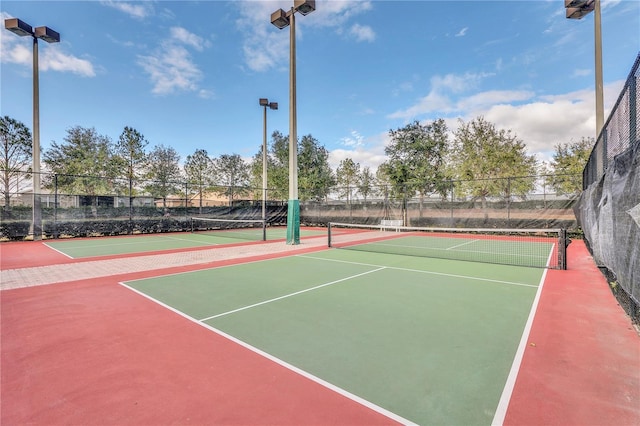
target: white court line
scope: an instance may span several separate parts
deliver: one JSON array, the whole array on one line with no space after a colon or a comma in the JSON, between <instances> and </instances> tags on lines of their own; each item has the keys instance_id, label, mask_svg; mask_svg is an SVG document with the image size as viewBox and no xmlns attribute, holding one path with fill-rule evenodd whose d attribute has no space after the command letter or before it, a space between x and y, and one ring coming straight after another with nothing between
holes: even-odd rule
<instances>
[{"instance_id":1,"label":"white court line","mask_svg":"<svg viewBox=\"0 0 640 426\"><path fill-rule=\"evenodd\" d=\"M401 424L411 426L415 426L415 423L381 407L367 400L349 392L341 388L289 363L230 335L222 331L196 319L148 295L129 286L122 282L118 283L128 289L189 320L259 355L334 392L386 417Z\"/></svg>"},{"instance_id":2,"label":"white court line","mask_svg":"<svg viewBox=\"0 0 640 426\"><path fill-rule=\"evenodd\" d=\"M526 324L508 376L491 424L493 426L499 426L503 424L521 364L527 344L541 295L546 277L548 269L545 269L542 275ZM550 263L553 252L552 247L547 261L547 265Z\"/></svg>"},{"instance_id":3,"label":"white court line","mask_svg":"<svg viewBox=\"0 0 640 426\"><path fill-rule=\"evenodd\" d=\"M102 247L115 247L129 245L134 245L149 244L149 242L141 241L134 242L111 244L107 244L83 246L73 245L70 247L66 247L66 249L80 249ZM160 238L166 240L178 240L193 243L197 246L218 246L218 243L211 243L179 238L166 236L154 236L154 238ZM46 243L42 244L57 252L71 259L88 259L97 257L110 256L111 254L104 255L104 254L76 257L71 256L58 249L55 248ZM158 251L171 250L171 248L167 249L161 249ZM66 245L70 243L62 243ZM123 254L130 254L128 253L120 253Z\"/></svg>"},{"instance_id":4,"label":"white court line","mask_svg":"<svg viewBox=\"0 0 640 426\"><path fill-rule=\"evenodd\" d=\"M540 258L544 259L546 256L535 254L506 253L497 253L494 251L466 250L453 250L461 253L468 254L466 253L485 254L498 255L500 256L528 258ZM445 251L453 249L451 248L423 247L412 245L400 244L396 244L380 243L374 242L372 243L366 243L367 245L376 246L400 247L404 248L408 248L416 250L436 250Z\"/></svg>"},{"instance_id":5,"label":"white court line","mask_svg":"<svg viewBox=\"0 0 640 426\"><path fill-rule=\"evenodd\" d=\"M446 250L452 250L459 247L469 244L471 244L477 241L481 241L477 239L475 239L473 240L467 241L463 243L452 246L445 249Z\"/></svg>"},{"instance_id":6,"label":"white court line","mask_svg":"<svg viewBox=\"0 0 640 426\"><path fill-rule=\"evenodd\" d=\"M436 272L389 266L383 268L412 272L435 275L481 281L503 284L536 288L538 286L532 284L497 280L477 277ZM306 255L295 255L298 257L334 262L352 264L375 267L381 267L377 265L365 263L339 260L324 258Z\"/></svg>"},{"instance_id":7,"label":"white court line","mask_svg":"<svg viewBox=\"0 0 640 426\"><path fill-rule=\"evenodd\" d=\"M297 295L341 282L355 278L375 272L385 269L385 267L379 267L379 268L365 272L340 279L303 290L292 293L275 298L264 301L240 308L233 310L208 317L200 319L200 321L205 321L216 318L262 305Z\"/></svg>"},{"instance_id":8,"label":"white court line","mask_svg":"<svg viewBox=\"0 0 640 426\"><path fill-rule=\"evenodd\" d=\"M42 244L49 248L71 259L75 259L75 258L53 247L46 243L44 243Z\"/></svg>"}]
</instances>

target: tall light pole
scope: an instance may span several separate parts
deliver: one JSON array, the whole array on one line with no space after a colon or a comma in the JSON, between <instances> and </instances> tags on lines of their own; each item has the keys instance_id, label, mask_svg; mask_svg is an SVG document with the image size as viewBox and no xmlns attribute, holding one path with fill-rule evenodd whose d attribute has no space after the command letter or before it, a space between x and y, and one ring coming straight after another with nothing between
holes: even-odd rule
<instances>
[{"instance_id":1,"label":"tall light pole","mask_svg":"<svg viewBox=\"0 0 640 426\"><path fill-rule=\"evenodd\" d=\"M263 118L263 143L262 147L263 155L263 167L262 180L263 184L262 205L262 220L266 220L266 210L267 188L267 118L267 107L273 110L278 110L278 103L274 102L269 102L267 98L259 98L259 104L264 107Z\"/></svg>"},{"instance_id":2,"label":"tall light pole","mask_svg":"<svg viewBox=\"0 0 640 426\"><path fill-rule=\"evenodd\" d=\"M297 153L297 122L296 99L296 61L295 38L295 12L299 12L303 15L307 15L315 10L315 0L294 0L294 5L288 13L281 9L271 14L271 23L280 29L290 26L290 41L289 106L289 190L287 225L287 244L299 244L300 240L300 208L298 196Z\"/></svg>"},{"instance_id":3,"label":"tall light pole","mask_svg":"<svg viewBox=\"0 0 640 426\"><path fill-rule=\"evenodd\" d=\"M5 19L5 28L10 31L19 36L31 36L33 40L33 138L32 155L33 161L32 172L33 190L32 221L29 232L34 241L42 239L42 221L40 193L40 146L39 111L39 89L38 56L38 38L50 43L55 43L60 41L60 37L59 33L45 26L33 28L28 24L16 18Z\"/></svg>"},{"instance_id":4,"label":"tall light pole","mask_svg":"<svg viewBox=\"0 0 640 426\"><path fill-rule=\"evenodd\" d=\"M595 82L596 104L596 141L600 135L604 124L603 89L602 53L601 16L601 4L600 0L565 0L566 16L567 19L580 19L594 10L594 37L595 59Z\"/></svg>"}]
</instances>

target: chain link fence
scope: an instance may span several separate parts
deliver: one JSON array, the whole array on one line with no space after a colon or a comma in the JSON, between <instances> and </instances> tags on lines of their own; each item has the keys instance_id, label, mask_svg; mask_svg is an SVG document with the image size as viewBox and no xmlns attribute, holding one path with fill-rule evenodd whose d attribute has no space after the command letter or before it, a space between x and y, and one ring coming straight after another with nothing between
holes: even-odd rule
<instances>
[{"instance_id":1,"label":"chain link fence","mask_svg":"<svg viewBox=\"0 0 640 426\"><path fill-rule=\"evenodd\" d=\"M621 93L608 119L599 136L583 173L583 193L576 207L576 214L594 259L608 279L621 304L635 321L640 323L640 120L640 112L637 104L640 93L638 82L640 78L640 55L639 53Z\"/></svg>"},{"instance_id":2,"label":"chain link fence","mask_svg":"<svg viewBox=\"0 0 640 426\"><path fill-rule=\"evenodd\" d=\"M560 194L553 189L577 178L570 175L548 175L469 181L413 182L403 186L373 185L366 187L335 187L313 190L314 194L326 194L320 201L305 200L305 188L301 188L301 222L305 225L325 225L329 222L376 224L388 219L401 220L408 226L478 227L509 228L564 228L577 230L572 208L578 194ZM125 179L107 179L96 176L55 175L43 173L41 179L43 189L39 195L44 238L132 234L189 230L191 217L196 216L235 219L261 219L262 213L262 188L197 185L186 182L129 181ZM2 186L0 237L13 240L26 238L29 234L32 218L33 194L30 189L31 173L13 171L10 184ZM286 224L286 200L268 197L265 203L265 216L272 224ZM437 192L421 192L420 188L436 188ZM283 192L267 190L269 195Z\"/></svg>"},{"instance_id":3,"label":"chain link fence","mask_svg":"<svg viewBox=\"0 0 640 426\"><path fill-rule=\"evenodd\" d=\"M375 225L384 220L400 220L405 226L417 226L463 228L566 228L578 233L577 223L572 209L578 197L578 193L566 194L558 193L553 189L558 183L580 178L574 175L545 175L486 180L450 180L426 184L412 183L398 187L390 185L377 185L365 188L351 187L333 187L325 201L301 202L301 219L304 223L323 225L329 222L353 223ZM438 188L438 192L420 192L416 187Z\"/></svg>"}]
</instances>

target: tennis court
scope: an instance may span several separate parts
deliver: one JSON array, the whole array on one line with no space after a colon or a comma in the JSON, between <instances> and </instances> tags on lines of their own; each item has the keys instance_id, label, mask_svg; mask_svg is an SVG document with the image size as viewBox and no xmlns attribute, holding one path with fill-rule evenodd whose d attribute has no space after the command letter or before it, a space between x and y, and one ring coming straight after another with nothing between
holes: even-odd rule
<instances>
[{"instance_id":1,"label":"tennis court","mask_svg":"<svg viewBox=\"0 0 640 426\"><path fill-rule=\"evenodd\" d=\"M103 256L108 256L185 249L210 248L216 246L235 244L245 244L249 242L256 242L263 239L263 230L259 228L239 228L237 229L210 229L191 232L156 234L150 234L127 236L73 239L48 241L46 245L70 258L85 258ZM266 232L266 240L273 241L286 239L286 227L267 227ZM318 229L301 229L301 237L324 236L326 231Z\"/></svg>"},{"instance_id":2,"label":"tennis court","mask_svg":"<svg viewBox=\"0 0 640 426\"><path fill-rule=\"evenodd\" d=\"M207 328L340 392L402 423L433 424L491 424L495 416L503 416L507 406L500 406L503 391L508 402L508 378L527 329L545 271L540 269L347 250L330 250L314 253L126 282L125 286L149 298Z\"/></svg>"},{"instance_id":3,"label":"tennis court","mask_svg":"<svg viewBox=\"0 0 640 426\"><path fill-rule=\"evenodd\" d=\"M437 234L378 229L343 229L331 236L335 248L327 250L327 230L304 229L324 234L303 239L298 247L277 240L223 245L214 248L117 255L99 259L69 259L40 242L2 245L3 424L436 424L603 424L614 418L618 424L634 424L639 412L628 399L638 395L637 373L598 367L628 365L638 355L637 336L616 304L582 242L571 244L570 269L506 265L514 258L555 258L558 240L541 236ZM458 260L457 256L479 256L474 262ZM624 344L625 350L611 351L612 346ZM138 237L99 239L103 242ZM585 397L598 403L584 405Z\"/></svg>"}]
</instances>

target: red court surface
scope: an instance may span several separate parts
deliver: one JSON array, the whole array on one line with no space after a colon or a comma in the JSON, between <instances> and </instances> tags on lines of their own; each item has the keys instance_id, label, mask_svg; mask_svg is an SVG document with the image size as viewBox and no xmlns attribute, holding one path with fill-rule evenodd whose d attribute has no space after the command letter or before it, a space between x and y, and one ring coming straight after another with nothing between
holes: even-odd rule
<instances>
[{"instance_id":1,"label":"red court surface","mask_svg":"<svg viewBox=\"0 0 640 426\"><path fill-rule=\"evenodd\" d=\"M122 275L7 290L0 292L1 322L1 375L0 424L5 425L56 425L60 424L107 425L213 424L236 425L358 425L395 424L391 419L236 344L116 284L126 276ZM610 292L605 279L596 268L582 241L574 241L569 247L569 271L549 271L505 419L505 425L640 425L640 337ZM71 262L51 254L41 242L0 244L3 270L9 265L54 264ZM127 279L164 274L166 269L128 275ZM182 269L195 269L203 266L190 266Z\"/></svg>"}]
</instances>

